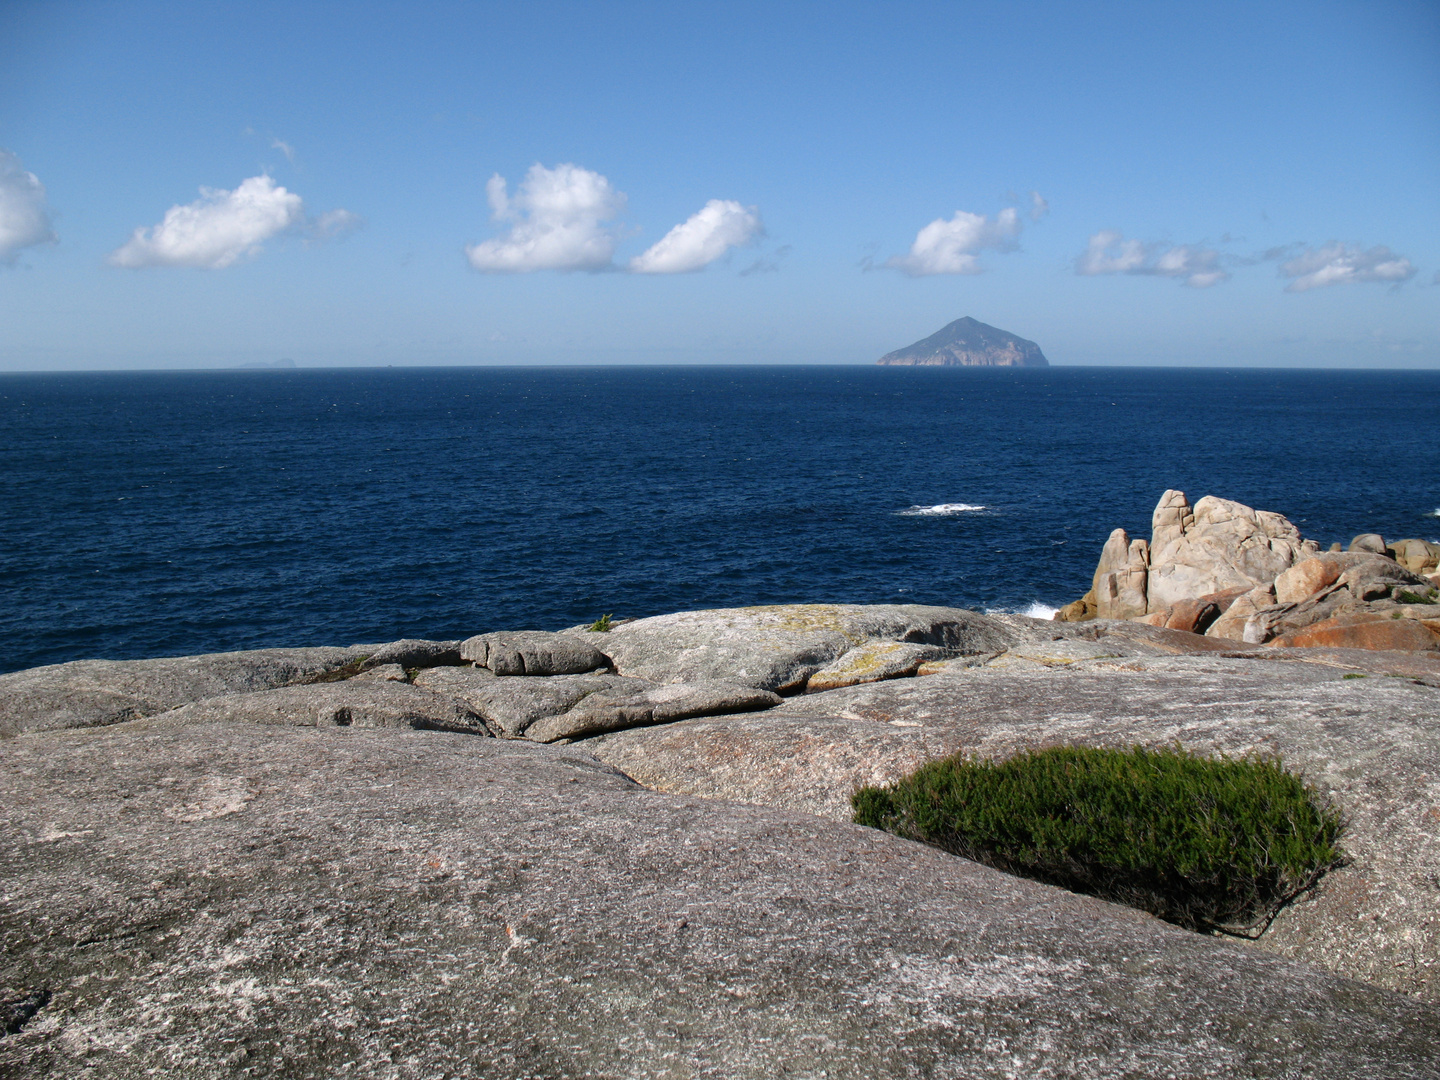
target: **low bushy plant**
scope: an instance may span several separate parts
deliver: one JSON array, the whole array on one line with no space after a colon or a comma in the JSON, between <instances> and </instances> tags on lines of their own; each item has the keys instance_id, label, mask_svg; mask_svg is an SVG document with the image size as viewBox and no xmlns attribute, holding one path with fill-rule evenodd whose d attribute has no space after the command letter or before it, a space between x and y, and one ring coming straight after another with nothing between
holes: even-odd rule
<instances>
[{"instance_id":1,"label":"low bushy plant","mask_svg":"<svg viewBox=\"0 0 1440 1080\"><path fill-rule=\"evenodd\" d=\"M861 788L852 798L855 822L926 842L998 869L1134 906L1188 928L1258 937L1282 907L1344 859L1338 841L1344 826L1339 812L1272 757L1212 758L1176 749L1111 749L1063 746L1022 753L1002 762L955 756L929 763L894 786Z\"/></svg>"},{"instance_id":2,"label":"low bushy plant","mask_svg":"<svg viewBox=\"0 0 1440 1080\"><path fill-rule=\"evenodd\" d=\"M604 614L587 628L589 632L609 632L612 624L612 614Z\"/></svg>"}]
</instances>

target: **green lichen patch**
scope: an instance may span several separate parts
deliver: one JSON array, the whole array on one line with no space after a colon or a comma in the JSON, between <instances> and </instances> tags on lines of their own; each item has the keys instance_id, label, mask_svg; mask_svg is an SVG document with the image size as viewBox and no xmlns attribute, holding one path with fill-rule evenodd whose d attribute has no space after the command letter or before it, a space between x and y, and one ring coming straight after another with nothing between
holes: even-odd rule
<instances>
[{"instance_id":1,"label":"green lichen patch","mask_svg":"<svg viewBox=\"0 0 1440 1080\"><path fill-rule=\"evenodd\" d=\"M1064 746L1023 753L1001 762L956 756L932 762L893 786L860 788L852 798L856 822L926 842L999 869L1140 908L1184 927L1253 937L1263 933L1280 909L1345 858L1337 843L1344 828L1341 814L1272 757L1212 758L1177 749L1110 749Z\"/></svg>"}]
</instances>

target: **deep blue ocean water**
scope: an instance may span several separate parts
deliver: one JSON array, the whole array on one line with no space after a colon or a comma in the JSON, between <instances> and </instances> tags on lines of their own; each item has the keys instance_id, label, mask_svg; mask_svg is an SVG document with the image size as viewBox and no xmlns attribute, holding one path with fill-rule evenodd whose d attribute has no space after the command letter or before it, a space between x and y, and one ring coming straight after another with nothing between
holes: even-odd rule
<instances>
[{"instance_id":1,"label":"deep blue ocean water","mask_svg":"<svg viewBox=\"0 0 1440 1080\"><path fill-rule=\"evenodd\" d=\"M837 367L375 369L0 376L0 671L87 657L128 658L268 646L457 637L499 628L558 628L610 614L635 617L691 608L800 601L915 602L1010 610L1065 603L1084 592L1106 535L1117 525L1148 537L1151 509L1167 486L1282 512L1324 545L1366 531L1440 539L1440 373L1098 368L951 369Z\"/></svg>"}]
</instances>

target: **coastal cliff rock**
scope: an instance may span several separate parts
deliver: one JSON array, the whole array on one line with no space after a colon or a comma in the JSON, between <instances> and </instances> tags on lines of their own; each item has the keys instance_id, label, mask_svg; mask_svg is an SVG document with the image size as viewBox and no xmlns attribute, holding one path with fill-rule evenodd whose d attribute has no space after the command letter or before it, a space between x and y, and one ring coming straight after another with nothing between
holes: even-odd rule
<instances>
[{"instance_id":1,"label":"coastal cliff rock","mask_svg":"<svg viewBox=\"0 0 1440 1080\"><path fill-rule=\"evenodd\" d=\"M910 366L1019 366L1044 367L1049 365L1038 345L1008 332L980 322L968 316L954 321L935 333L905 348L888 353L877 362L881 365Z\"/></svg>"},{"instance_id":2,"label":"coastal cliff rock","mask_svg":"<svg viewBox=\"0 0 1440 1080\"><path fill-rule=\"evenodd\" d=\"M1440 649L1440 630L1414 606L1440 602L1440 545L1410 539L1388 546L1378 534L1357 535L1346 552L1322 552L1282 515L1253 509L1238 502L1207 496L1191 506L1182 491L1166 490L1153 513L1151 540L1131 539L1123 529L1114 530L1102 549L1089 593L1056 612L1055 620L1128 619L1247 643L1289 645L1297 642L1377 649ZM1316 624L1325 624L1321 636L1295 638L1297 634ZM1406 625L1381 629L1374 625L1381 618L1404 620Z\"/></svg>"}]
</instances>

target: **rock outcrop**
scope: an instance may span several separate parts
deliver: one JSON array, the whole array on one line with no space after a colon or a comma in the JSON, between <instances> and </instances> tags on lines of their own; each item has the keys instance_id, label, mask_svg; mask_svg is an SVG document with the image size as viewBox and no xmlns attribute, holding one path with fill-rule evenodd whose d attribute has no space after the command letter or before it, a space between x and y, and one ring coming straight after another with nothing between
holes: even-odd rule
<instances>
[{"instance_id":1,"label":"rock outcrop","mask_svg":"<svg viewBox=\"0 0 1440 1080\"><path fill-rule=\"evenodd\" d=\"M156 713L207 697L239 692L251 692L323 677L365 659L375 649L362 646L350 649L332 648L267 649L183 657L122 661L82 660L0 675L0 737L31 731L107 725Z\"/></svg>"},{"instance_id":2,"label":"rock outcrop","mask_svg":"<svg viewBox=\"0 0 1440 1080\"><path fill-rule=\"evenodd\" d=\"M1440 1003L1440 726L1440 654L1317 648L1267 649L1128 622L1099 621L1045 630L980 664L947 666L933 674L795 697L761 715L720 717L615 733L586 744L597 757L656 790L787 808L848 821L850 795L858 786L894 782L929 760L957 752L1004 758L1020 750L1059 744L1181 746L1204 753L1277 755L1338 804L1350 823L1344 843L1352 862L1324 877L1315 892L1284 911L1256 946Z\"/></svg>"},{"instance_id":3,"label":"rock outcrop","mask_svg":"<svg viewBox=\"0 0 1440 1080\"><path fill-rule=\"evenodd\" d=\"M1066 624L924 606L793 605L684 613L615 624L610 632L492 633L458 642L405 642L269 656L240 654L111 665L92 660L0 677L0 881L0 1001L19 1018L0 1040L0 1075L210 1075L747 1076L1434 1076L1440 1064L1440 652L1261 646L1128 619ZM935 849L848 824L850 792L954 751L999 757L1060 742L1278 755L1341 808L1350 860L1286 910L1255 944L1201 937L1124 908L1008 876ZM1389 579L1350 555L1292 574L1284 588L1372 589Z\"/></svg>"},{"instance_id":4,"label":"rock outcrop","mask_svg":"<svg viewBox=\"0 0 1440 1080\"><path fill-rule=\"evenodd\" d=\"M981 322L968 316L954 321L932 335L904 348L888 353L877 362L881 365L914 366L1020 366L1045 367L1049 364L1037 344Z\"/></svg>"},{"instance_id":5,"label":"rock outcrop","mask_svg":"<svg viewBox=\"0 0 1440 1080\"><path fill-rule=\"evenodd\" d=\"M1346 552L1323 552L1283 516L1207 495L1191 507L1183 492L1166 490L1154 512L1149 542L1115 529L1102 549L1089 593L1056 613L1057 621L1081 622L1092 618L1141 620L1150 624L1252 643L1315 644L1388 649L1440 649L1440 632L1417 606L1440 602L1440 545L1416 539L1388 546L1378 534L1357 535ZM1403 626L1377 628L1381 619L1403 620ZM1323 623L1317 637L1294 635Z\"/></svg>"},{"instance_id":6,"label":"rock outcrop","mask_svg":"<svg viewBox=\"0 0 1440 1080\"><path fill-rule=\"evenodd\" d=\"M1440 1010L1312 966L1174 928L1141 913L1022 880L884 833L794 812L650 792L584 752L440 732L262 727L231 723L158 731L143 721L103 730L36 734L7 742L0 784L7 825L0 837L0 926L6 995L33 1003L18 1030L0 1038L0 1073L7 1076L206 1077L237 1076L710 1077L763 1080L778 1076L1155 1078L1272 1076L1430 1078L1440 1069Z\"/></svg>"}]
</instances>

